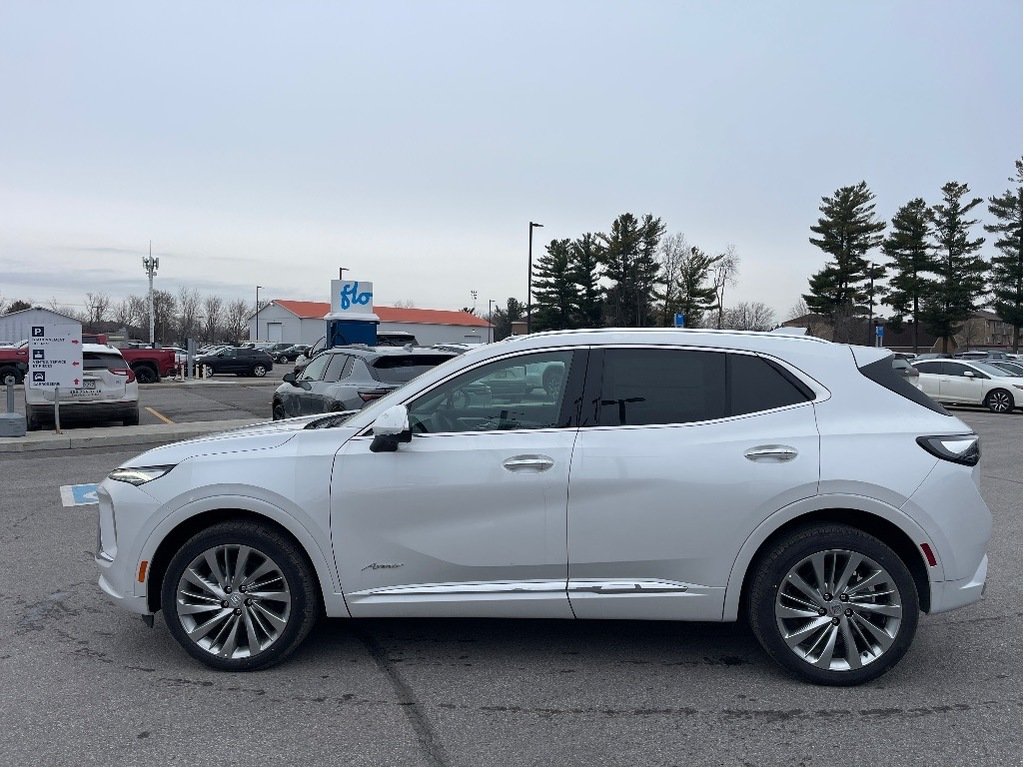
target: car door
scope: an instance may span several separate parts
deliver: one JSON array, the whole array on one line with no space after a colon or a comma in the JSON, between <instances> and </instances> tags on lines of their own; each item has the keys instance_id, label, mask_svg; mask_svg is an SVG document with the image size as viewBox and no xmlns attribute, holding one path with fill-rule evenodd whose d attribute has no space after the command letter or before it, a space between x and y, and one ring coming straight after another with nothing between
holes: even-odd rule
<instances>
[{"instance_id":1,"label":"car door","mask_svg":"<svg viewBox=\"0 0 1024 768\"><path fill-rule=\"evenodd\" d=\"M592 352L579 432L571 466L568 504L569 598L576 617L721 620L727 578L742 544L759 523L782 507L816 493L818 478L818 438L813 405L814 392L778 362L748 354L669 348L612 348Z\"/></svg>"},{"instance_id":2,"label":"car door","mask_svg":"<svg viewBox=\"0 0 1024 768\"><path fill-rule=\"evenodd\" d=\"M323 378L327 369L339 355L327 352L320 355L310 362L297 377L297 386L291 395L297 404L298 410L295 415L304 415L320 413L324 412L324 391L325 385Z\"/></svg>"},{"instance_id":3,"label":"car door","mask_svg":"<svg viewBox=\"0 0 1024 768\"><path fill-rule=\"evenodd\" d=\"M942 401L942 380L947 377L943 372L944 361L938 360L930 360L914 363L919 373L918 385L923 392L936 400Z\"/></svg>"},{"instance_id":4,"label":"car door","mask_svg":"<svg viewBox=\"0 0 1024 768\"><path fill-rule=\"evenodd\" d=\"M372 453L369 433L352 438L339 450L332 479L331 505L332 539L348 605L353 616L396 615L504 616L572 618L567 597L566 502L569 466L577 431L576 420L587 353L562 349L515 356L487 363L435 385L408 403L412 438L393 452ZM485 393L485 379L511 366L523 366L528 362L559 362L572 372L562 389L552 395L541 392L512 401Z\"/></svg>"},{"instance_id":5,"label":"car door","mask_svg":"<svg viewBox=\"0 0 1024 768\"><path fill-rule=\"evenodd\" d=\"M988 377L983 373L963 363L954 361L947 361L944 366L944 375L941 381L941 388L943 399L953 402L972 404L981 404L984 399L986 384Z\"/></svg>"}]
</instances>

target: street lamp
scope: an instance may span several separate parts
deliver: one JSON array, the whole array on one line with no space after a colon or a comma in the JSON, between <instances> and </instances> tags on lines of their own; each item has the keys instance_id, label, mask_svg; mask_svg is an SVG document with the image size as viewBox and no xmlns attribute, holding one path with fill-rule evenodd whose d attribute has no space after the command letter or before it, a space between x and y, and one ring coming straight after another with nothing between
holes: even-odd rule
<instances>
[{"instance_id":1,"label":"street lamp","mask_svg":"<svg viewBox=\"0 0 1024 768\"><path fill-rule=\"evenodd\" d=\"M259 315L260 311L259 296L259 290L264 287L260 285L256 285L256 305L255 328L255 341L259 342Z\"/></svg>"},{"instance_id":2,"label":"street lamp","mask_svg":"<svg viewBox=\"0 0 1024 768\"><path fill-rule=\"evenodd\" d=\"M527 322L526 331L528 335L531 332L532 320L532 250L533 230L537 227L543 227L544 225L530 221L529 224L529 245L528 268L528 283L527 306Z\"/></svg>"},{"instance_id":3,"label":"street lamp","mask_svg":"<svg viewBox=\"0 0 1024 768\"><path fill-rule=\"evenodd\" d=\"M496 304L495 300L492 299L488 299L488 321L489 325L488 338L488 343L493 342L493 316L492 305Z\"/></svg>"},{"instance_id":4,"label":"street lamp","mask_svg":"<svg viewBox=\"0 0 1024 768\"><path fill-rule=\"evenodd\" d=\"M149 325L150 347L155 346L155 326L154 307L153 280L156 272L159 266L159 257L152 257L152 247L150 240L149 249L149 255L142 258L143 265L148 275L149 283L149 292L148 296L149 310Z\"/></svg>"}]
</instances>

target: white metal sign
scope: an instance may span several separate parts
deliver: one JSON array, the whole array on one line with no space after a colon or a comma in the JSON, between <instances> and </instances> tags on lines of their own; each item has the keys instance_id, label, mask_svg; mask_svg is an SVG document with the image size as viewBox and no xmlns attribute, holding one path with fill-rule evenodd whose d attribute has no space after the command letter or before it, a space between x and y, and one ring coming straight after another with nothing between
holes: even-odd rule
<instances>
[{"instance_id":1,"label":"white metal sign","mask_svg":"<svg viewBox=\"0 0 1024 768\"><path fill-rule=\"evenodd\" d=\"M336 316L341 315L359 315L373 312L373 283L364 281L331 280L331 313Z\"/></svg>"},{"instance_id":2,"label":"white metal sign","mask_svg":"<svg viewBox=\"0 0 1024 768\"><path fill-rule=\"evenodd\" d=\"M67 323L46 323L32 326L29 344L28 374L25 384L34 388L49 389L60 388L65 390L80 387L83 380L83 357L80 325Z\"/></svg>"}]
</instances>

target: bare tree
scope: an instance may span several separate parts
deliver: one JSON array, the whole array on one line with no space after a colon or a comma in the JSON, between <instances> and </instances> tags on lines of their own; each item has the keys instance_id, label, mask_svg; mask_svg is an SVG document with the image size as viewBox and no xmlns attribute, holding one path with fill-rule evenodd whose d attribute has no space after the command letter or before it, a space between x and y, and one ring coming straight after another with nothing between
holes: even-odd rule
<instances>
[{"instance_id":1,"label":"bare tree","mask_svg":"<svg viewBox=\"0 0 1024 768\"><path fill-rule=\"evenodd\" d=\"M396 308L415 308L416 306L415 302L411 299L406 299L395 302L393 305Z\"/></svg>"},{"instance_id":2,"label":"bare tree","mask_svg":"<svg viewBox=\"0 0 1024 768\"><path fill-rule=\"evenodd\" d=\"M809 310L805 300L801 297L794 303L788 311L788 315L787 320L791 320L803 317L809 314Z\"/></svg>"},{"instance_id":3,"label":"bare tree","mask_svg":"<svg viewBox=\"0 0 1024 768\"><path fill-rule=\"evenodd\" d=\"M736 286L740 259L733 244L729 244L718 262L712 267L711 275L716 297L717 309L717 322L715 327L719 329L723 328L724 314L724 299L726 286Z\"/></svg>"},{"instance_id":4,"label":"bare tree","mask_svg":"<svg viewBox=\"0 0 1024 768\"><path fill-rule=\"evenodd\" d=\"M247 319L251 313L247 302L243 299L236 299L227 305L224 319L225 333L230 341L237 343L249 337L249 333Z\"/></svg>"},{"instance_id":5,"label":"bare tree","mask_svg":"<svg viewBox=\"0 0 1024 768\"><path fill-rule=\"evenodd\" d=\"M136 307L132 300L132 297L128 297L114 304L111 311L112 320L118 325L125 328L132 326L137 322Z\"/></svg>"},{"instance_id":6,"label":"bare tree","mask_svg":"<svg viewBox=\"0 0 1024 768\"><path fill-rule=\"evenodd\" d=\"M140 329L144 329L148 339L149 315L149 309L148 298L143 296L132 295L128 297L129 307L129 314L132 319L132 324Z\"/></svg>"},{"instance_id":7,"label":"bare tree","mask_svg":"<svg viewBox=\"0 0 1024 768\"><path fill-rule=\"evenodd\" d=\"M86 303L87 325L93 326L106 320L110 306L110 299L109 295L103 292L93 293L87 291L86 298Z\"/></svg>"},{"instance_id":8,"label":"bare tree","mask_svg":"<svg viewBox=\"0 0 1024 768\"><path fill-rule=\"evenodd\" d=\"M177 301L171 293L160 290L154 290L153 295L154 315L155 319L154 328L154 342L167 340L174 331L174 324L177 307Z\"/></svg>"},{"instance_id":9,"label":"bare tree","mask_svg":"<svg viewBox=\"0 0 1024 768\"><path fill-rule=\"evenodd\" d=\"M79 311L75 309L70 305L59 303L55 297L51 297L48 306L52 311L70 318L86 323L88 319L84 312Z\"/></svg>"},{"instance_id":10,"label":"bare tree","mask_svg":"<svg viewBox=\"0 0 1024 768\"><path fill-rule=\"evenodd\" d=\"M723 327L737 330L770 331L775 325L775 312L762 302L741 302L734 307L727 309L723 314Z\"/></svg>"},{"instance_id":11,"label":"bare tree","mask_svg":"<svg viewBox=\"0 0 1024 768\"><path fill-rule=\"evenodd\" d=\"M217 340L219 331L223 321L222 317L224 308L223 301L219 296L216 295L206 296L203 303L204 319L203 335L205 341L212 342Z\"/></svg>"},{"instance_id":12,"label":"bare tree","mask_svg":"<svg viewBox=\"0 0 1024 768\"><path fill-rule=\"evenodd\" d=\"M178 298L178 319L177 324L179 341L184 343L190 338L195 338L201 328L200 298L198 290L194 288L187 288L183 286L179 289Z\"/></svg>"}]
</instances>

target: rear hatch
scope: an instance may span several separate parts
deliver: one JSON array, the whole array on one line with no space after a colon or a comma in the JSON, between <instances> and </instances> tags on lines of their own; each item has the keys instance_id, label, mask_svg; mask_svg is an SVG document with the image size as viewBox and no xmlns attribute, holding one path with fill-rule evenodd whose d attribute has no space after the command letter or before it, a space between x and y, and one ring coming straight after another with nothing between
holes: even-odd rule
<instances>
[{"instance_id":1,"label":"rear hatch","mask_svg":"<svg viewBox=\"0 0 1024 768\"><path fill-rule=\"evenodd\" d=\"M61 393L61 400L76 402L108 402L124 400L127 396L128 383L135 378L121 354L110 352L96 352L84 351L83 356L83 373L80 385ZM53 401L53 392L47 392L47 399Z\"/></svg>"}]
</instances>

